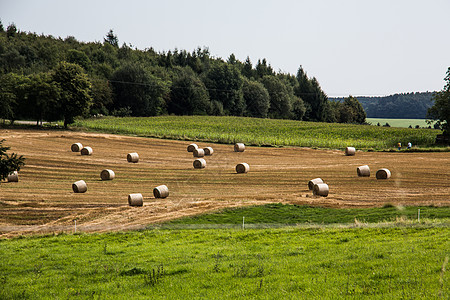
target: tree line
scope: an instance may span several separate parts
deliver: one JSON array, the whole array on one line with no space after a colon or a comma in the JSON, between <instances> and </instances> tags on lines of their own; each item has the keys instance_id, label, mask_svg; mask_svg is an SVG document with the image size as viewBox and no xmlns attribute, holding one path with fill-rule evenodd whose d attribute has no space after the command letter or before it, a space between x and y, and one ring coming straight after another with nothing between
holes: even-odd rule
<instances>
[{"instance_id":1,"label":"tree line","mask_svg":"<svg viewBox=\"0 0 450 300\"><path fill-rule=\"evenodd\" d=\"M232 54L226 60L212 56L207 48L198 48L191 52L177 49L158 53L152 48L140 50L124 43L120 47L118 38L111 29L101 42L78 42L74 36L63 38L21 31L12 23L6 28L0 23L0 118L13 120L20 119L33 119L38 122L64 119L66 127L77 116L107 115L122 116L155 116L164 114L187 115L226 115L328 122L364 123L366 115L357 99L350 97L340 102L331 102L315 77L311 78L300 65L296 75L274 71L266 59L259 59L255 65L248 58L243 63Z\"/></svg>"},{"instance_id":2,"label":"tree line","mask_svg":"<svg viewBox=\"0 0 450 300\"><path fill-rule=\"evenodd\" d=\"M384 118L407 119L425 119L427 116L427 110L433 106L433 97L436 92L413 92L409 93L402 93L385 96L365 97L367 96L357 96L358 100L366 112L368 118ZM329 98L333 101L343 101L345 98Z\"/></svg>"}]
</instances>

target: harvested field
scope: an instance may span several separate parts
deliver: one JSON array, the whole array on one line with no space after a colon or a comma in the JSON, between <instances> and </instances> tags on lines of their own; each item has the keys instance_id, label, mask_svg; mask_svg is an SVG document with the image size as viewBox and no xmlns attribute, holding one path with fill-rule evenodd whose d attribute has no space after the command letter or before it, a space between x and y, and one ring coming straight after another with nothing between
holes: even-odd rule
<instances>
[{"instance_id":1,"label":"harvested field","mask_svg":"<svg viewBox=\"0 0 450 300\"><path fill-rule=\"evenodd\" d=\"M25 233L73 231L76 218L78 230L99 232L142 228L149 224L206 212L222 208L278 202L340 208L381 206L388 203L396 205L450 205L450 153L403 153L357 152L355 156L345 156L342 150L315 150L304 148L267 148L249 147L243 152L234 152L233 145L214 144L214 155L206 158L207 164L206 169L193 169L192 164L194 159L191 153L186 152L187 142L68 131L10 130L0 129L0 138L5 139L4 145L12 147L10 151L26 156L26 166L19 172L20 180L12 183L0 182L0 236L10 236ZM372 177L358 177L354 169L362 165L369 165L372 170L387 168L393 173L391 179L380 181ZM307 186L309 179L321 177L329 186L330 192L328 197L313 197ZM71 146L76 141L93 148L93 154L87 157L71 151ZM144 207L129 207L127 197L133 193L142 193L144 197ZM170 190L170 196L165 199L154 199L153 187L165 184ZM75 194L72 190L72 183L79 180L87 181L88 191L83 194ZM104 169L113 169L116 176L113 181L102 181L98 174ZM244 161L252 167L248 174L236 174L235 165ZM140 159L138 164L127 163L126 155L131 152L139 152Z\"/></svg>"}]
</instances>

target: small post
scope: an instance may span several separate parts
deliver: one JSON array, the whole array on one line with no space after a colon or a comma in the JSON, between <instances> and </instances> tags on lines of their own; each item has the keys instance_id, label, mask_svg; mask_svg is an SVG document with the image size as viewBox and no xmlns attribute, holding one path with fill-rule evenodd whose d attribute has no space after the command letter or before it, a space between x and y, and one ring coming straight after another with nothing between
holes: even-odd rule
<instances>
[{"instance_id":1,"label":"small post","mask_svg":"<svg viewBox=\"0 0 450 300\"><path fill-rule=\"evenodd\" d=\"M243 219L242 228L245 229L245 217L243 217Z\"/></svg>"},{"instance_id":2,"label":"small post","mask_svg":"<svg viewBox=\"0 0 450 300\"><path fill-rule=\"evenodd\" d=\"M420 224L420 207L418 210L418 221Z\"/></svg>"},{"instance_id":3,"label":"small post","mask_svg":"<svg viewBox=\"0 0 450 300\"><path fill-rule=\"evenodd\" d=\"M74 232L76 233L77 232L76 223L76 218L74 221L75 226L74 227Z\"/></svg>"}]
</instances>

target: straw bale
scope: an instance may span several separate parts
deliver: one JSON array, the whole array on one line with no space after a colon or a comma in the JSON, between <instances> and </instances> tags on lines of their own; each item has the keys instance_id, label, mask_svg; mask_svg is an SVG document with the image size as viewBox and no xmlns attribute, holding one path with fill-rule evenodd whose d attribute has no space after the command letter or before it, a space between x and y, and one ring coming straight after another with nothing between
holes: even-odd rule
<instances>
[{"instance_id":1,"label":"straw bale","mask_svg":"<svg viewBox=\"0 0 450 300\"><path fill-rule=\"evenodd\" d=\"M193 156L196 157L204 157L205 155L205 151L202 149L195 149L193 152Z\"/></svg>"},{"instance_id":2,"label":"straw bale","mask_svg":"<svg viewBox=\"0 0 450 300\"><path fill-rule=\"evenodd\" d=\"M18 172L16 171L14 171L10 173L7 177L7 181L10 182L18 182L19 180L18 176Z\"/></svg>"},{"instance_id":3,"label":"straw bale","mask_svg":"<svg viewBox=\"0 0 450 300\"><path fill-rule=\"evenodd\" d=\"M71 151L74 152L80 152L83 147L84 146L80 143L75 143L71 145Z\"/></svg>"},{"instance_id":4,"label":"straw bale","mask_svg":"<svg viewBox=\"0 0 450 300\"><path fill-rule=\"evenodd\" d=\"M309 190L313 190L315 184L323 183L323 180L320 178L317 178L313 179L308 182L308 186Z\"/></svg>"},{"instance_id":5,"label":"straw bale","mask_svg":"<svg viewBox=\"0 0 450 300\"><path fill-rule=\"evenodd\" d=\"M158 186L153 189L153 193L155 198L165 198L169 196L169 190L167 186L165 185L162 185Z\"/></svg>"},{"instance_id":6,"label":"straw bale","mask_svg":"<svg viewBox=\"0 0 450 300\"><path fill-rule=\"evenodd\" d=\"M198 169L205 168L206 166L206 161L202 158L198 158L200 159L196 159L193 163L194 168Z\"/></svg>"},{"instance_id":7,"label":"straw bale","mask_svg":"<svg viewBox=\"0 0 450 300\"><path fill-rule=\"evenodd\" d=\"M85 146L87 147L82 148L81 151L81 155L92 155L93 151L91 147Z\"/></svg>"},{"instance_id":8,"label":"straw bale","mask_svg":"<svg viewBox=\"0 0 450 300\"><path fill-rule=\"evenodd\" d=\"M113 180L115 178L115 174L113 170L108 169L104 169L103 171L102 169L100 176L102 180Z\"/></svg>"},{"instance_id":9,"label":"straw bale","mask_svg":"<svg viewBox=\"0 0 450 300\"><path fill-rule=\"evenodd\" d=\"M214 151L212 147L206 147L203 149L204 151L205 156L211 156L214 152Z\"/></svg>"},{"instance_id":10,"label":"straw bale","mask_svg":"<svg viewBox=\"0 0 450 300\"><path fill-rule=\"evenodd\" d=\"M389 179L391 177L391 173L388 169L384 168L377 170L376 174L376 178L379 179Z\"/></svg>"},{"instance_id":11,"label":"straw bale","mask_svg":"<svg viewBox=\"0 0 450 300\"><path fill-rule=\"evenodd\" d=\"M236 143L234 146L234 151L237 152L244 152L245 148L245 145L242 143Z\"/></svg>"},{"instance_id":12,"label":"straw bale","mask_svg":"<svg viewBox=\"0 0 450 300\"><path fill-rule=\"evenodd\" d=\"M236 166L236 172L239 173L248 173L249 169L249 165L246 163L241 163L237 165Z\"/></svg>"},{"instance_id":13,"label":"straw bale","mask_svg":"<svg viewBox=\"0 0 450 300\"><path fill-rule=\"evenodd\" d=\"M346 147L345 151L345 155L348 156L354 156L356 152L356 149L353 147Z\"/></svg>"},{"instance_id":14,"label":"straw bale","mask_svg":"<svg viewBox=\"0 0 450 300\"><path fill-rule=\"evenodd\" d=\"M138 193L128 194L128 202L130 206L143 206L143 198L142 194Z\"/></svg>"},{"instance_id":15,"label":"straw bale","mask_svg":"<svg viewBox=\"0 0 450 300\"><path fill-rule=\"evenodd\" d=\"M85 181L84 180L81 180L77 181L72 184L72 188L75 193L85 193L87 190L87 185Z\"/></svg>"},{"instance_id":16,"label":"straw bale","mask_svg":"<svg viewBox=\"0 0 450 300\"><path fill-rule=\"evenodd\" d=\"M368 165L365 165L357 167L357 175L360 177L370 177L370 169Z\"/></svg>"},{"instance_id":17,"label":"straw bale","mask_svg":"<svg viewBox=\"0 0 450 300\"><path fill-rule=\"evenodd\" d=\"M133 163L137 163L139 161L139 157L138 153L134 152L135 153L128 153L127 156L127 161Z\"/></svg>"},{"instance_id":18,"label":"straw bale","mask_svg":"<svg viewBox=\"0 0 450 300\"><path fill-rule=\"evenodd\" d=\"M196 149L198 149L198 145L194 143L193 143L189 145L188 144L187 150L188 152L192 152Z\"/></svg>"},{"instance_id":19,"label":"straw bale","mask_svg":"<svg viewBox=\"0 0 450 300\"><path fill-rule=\"evenodd\" d=\"M314 185L313 192L314 195L317 196L327 197L329 192L329 188L327 184L323 183L319 183Z\"/></svg>"}]
</instances>

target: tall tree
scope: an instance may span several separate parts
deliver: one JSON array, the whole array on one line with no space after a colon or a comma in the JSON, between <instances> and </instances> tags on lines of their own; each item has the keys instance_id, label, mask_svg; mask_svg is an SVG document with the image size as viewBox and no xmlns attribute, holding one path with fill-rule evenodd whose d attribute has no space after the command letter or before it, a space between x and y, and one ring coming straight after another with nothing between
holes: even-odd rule
<instances>
[{"instance_id":1,"label":"tall tree","mask_svg":"<svg viewBox=\"0 0 450 300\"><path fill-rule=\"evenodd\" d=\"M261 80L262 83L269 93L270 99L269 117L273 118L292 118L292 99L290 94L288 90L281 80L275 76L271 75L265 75Z\"/></svg>"},{"instance_id":2,"label":"tall tree","mask_svg":"<svg viewBox=\"0 0 450 300\"><path fill-rule=\"evenodd\" d=\"M270 98L269 94L267 90L262 83L256 81L245 79L243 86L243 95L246 105L246 116L252 117L267 118L270 105Z\"/></svg>"},{"instance_id":3,"label":"tall tree","mask_svg":"<svg viewBox=\"0 0 450 300\"><path fill-rule=\"evenodd\" d=\"M245 107L242 92L242 87L243 81L240 73L236 66L231 65L221 62L215 62L205 76L204 81L210 95L210 99L213 101L218 101L222 103L225 113L228 114L239 116L243 115Z\"/></svg>"},{"instance_id":4,"label":"tall tree","mask_svg":"<svg viewBox=\"0 0 450 300\"><path fill-rule=\"evenodd\" d=\"M119 41L117 35L116 36L111 28L104 39L104 42L109 44L117 48L119 47Z\"/></svg>"},{"instance_id":5,"label":"tall tree","mask_svg":"<svg viewBox=\"0 0 450 300\"><path fill-rule=\"evenodd\" d=\"M75 117L83 114L89 107L92 100L91 93L91 84L86 73L84 71L79 65L65 62L61 62L55 69L52 75L52 78L59 88L60 94L58 105L59 111L64 118L64 127L67 128L68 124L73 123Z\"/></svg>"},{"instance_id":6,"label":"tall tree","mask_svg":"<svg viewBox=\"0 0 450 300\"><path fill-rule=\"evenodd\" d=\"M445 81L445 85L443 89L435 94L433 98L434 104L428 111L428 117L433 120L436 120L437 125L443 130L444 135L450 136L450 123L449 125L450 119L450 67L449 67L446 74Z\"/></svg>"},{"instance_id":7,"label":"tall tree","mask_svg":"<svg viewBox=\"0 0 450 300\"><path fill-rule=\"evenodd\" d=\"M168 84L166 82L152 74L140 64L132 63L123 66L114 73L110 81L112 85L115 96L114 99L114 104L116 108L123 108L130 107L133 116L154 116L159 115L165 111L165 98L169 92Z\"/></svg>"},{"instance_id":8,"label":"tall tree","mask_svg":"<svg viewBox=\"0 0 450 300\"><path fill-rule=\"evenodd\" d=\"M210 113L211 109L211 104L208 93L204 84L196 74L189 68L180 68L174 78L170 93L170 99L168 105L168 112L178 115L205 115Z\"/></svg>"}]
</instances>

